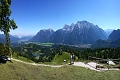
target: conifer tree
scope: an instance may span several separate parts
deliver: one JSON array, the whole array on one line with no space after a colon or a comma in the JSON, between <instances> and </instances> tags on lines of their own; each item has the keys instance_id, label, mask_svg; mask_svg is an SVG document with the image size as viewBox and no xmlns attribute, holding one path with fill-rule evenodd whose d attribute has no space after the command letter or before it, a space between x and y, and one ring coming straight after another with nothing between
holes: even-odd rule
<instances>
[{"instance_id":1,"label":"conifer tree","mask_svg":"<svg viewBox=\"0 0 120 80\"><path fill-rule=\"evenodd\" d=\"M13 30L17 28L17 26L13 19L11 19L9 18L12 12L10 8L11 2L11 0L0 0L0 31L4 33L5 35L5 41L6 39L5 48L5 53L3 54L11 55L10 50L10 39L9 35L10 29L14 29Z\"/></svg>"}]
</instances>

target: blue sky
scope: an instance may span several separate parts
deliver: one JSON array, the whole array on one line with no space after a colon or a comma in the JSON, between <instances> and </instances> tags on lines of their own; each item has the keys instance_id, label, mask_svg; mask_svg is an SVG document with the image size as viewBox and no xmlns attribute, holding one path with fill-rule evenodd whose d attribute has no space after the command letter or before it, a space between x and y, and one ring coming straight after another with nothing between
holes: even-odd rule
<instances>
[{"instance_id":1,"label":"blue sky","mask_svg":"<svg viewBox=\"0 0 120 80\"><path fill-rule=\"evenodd\" d=\"M61 28L66 24L71 25L72 23L76 23L77 21L81 21L85 20L99 26L100 28L107 29L116 29L120 28L120 0L12 0L11 11L12 9L11 19L15 18L14 19L18 27L16 30L10 32L10 34L15 35L20 35L18 36L27 35L34 35L39 31L42 29L46 29L51 28L54 30L60 29Z\"/></svg>"}]
</instances>

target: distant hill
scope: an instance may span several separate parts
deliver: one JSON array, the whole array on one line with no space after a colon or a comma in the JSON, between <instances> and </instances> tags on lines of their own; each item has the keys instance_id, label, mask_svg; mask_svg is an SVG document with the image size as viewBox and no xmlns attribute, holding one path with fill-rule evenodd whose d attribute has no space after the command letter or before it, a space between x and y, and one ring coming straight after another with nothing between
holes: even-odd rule
<instances>
[{"instance_id":1,"label":"distant hill","mask_svg":"<svg viewBox=\"0 0 120 80\"><path fill-rule=\"evenodd\" d=\"M102 40L97 40L92 46L91 44L91 48L113 48L120 47L120 39L119 39L115 41Z\"/></svg>"},{"instance_id":2,"label":"distant hill","mask_svg":"<svg viewBox=\"0 0 120 80\"><path fill-rule=\"evenodd\" d=\"M49 42L50 35L51 36L54 32L54 30L52 29L42 29L44 30L40 30L36 35L32 37L29 41L38 42Z\"/></svg>"},{"instance_id":3,"label":"distant hill","mask_svg":"<svg viewBox=\"0 0 120 80\"><path fill-rule=\"evenodd\" d=\"M3 38L2 38L0 38L0 43L3 43L4 45L5 41Z\"/></svg>"},{"instance_id":4,"label":"distant hill","mask_svg":"<svg viewBox=\"0 0 120 80\"><path fill-rule=\"evenodd\" d=\"M5 35L4 34L0 34L0 38L4 39L5 37Z\"/></svg>"},{"instance_id":5,"label":"distant hill","mask_svg":"<svg viewBox=\"0 0 120 80\"><path fill-rule=\"evenodd\" d=\"M110 47L111 48L120 47L120 29L116 30L115 30L109 35L108 40L98 40L90 47L95 48L103 48Z\"/></svg>"},{"instance_id":6,"label":"distant hill","mask_svg":"<svg viewBox=\"0 0 120 80\"><path fill-rule=\"evenodd\" d=\"M11 35L10 35L10 41L11 43L18 42L20 39ZM0 37L2 40L0 40L0 42L4 42L5 43L5 35L4 34L0 34ZM3 41L4 40L4 41Z\"/></svg>"},{"instance_id":7,"label":"distant hill","mask_svg":"<svg viewBox=\"0 0 120 80\"><path fill-rule=\"evenodd\" d=\"M119 39L120 39L120 29L116 30L115 30L109 35L108 40L111 41L115 41Z\"/></svg>"},{"instance_id":8,"label":"distant hill","mask_svg":"<svg viewBox=\"0 0 120 80\"><path fill-rule=\"evenodd\" d=\"M15 37L11 35L10 36L11 43L14 43L19 41L20 39Z\"/></svg>"},{"instance_id":9,"label":"distant hill","mask_svg":"<svg viewBox=\"0 0 120 80\"><path fill-rule=\"evenodd\" d=\"M97 40L93 45L92 43L91 48L106 48L110 47L110 43L112 43L107 41L108 40L102 40L101 39Z\"/></svg>"},{"instance_id":10,"label":"distant hill","mask_svg":"<svg viewBox=\"0 0 120 80\"><path fill-rule=\"evenodd\" d=\"M96 25L93 24L86 21L79 21L75 24L71 24L70 26L66 25L61 29L58 30L54 33L53 34L50 38L50 42L57 43L72 44L91 44L98 40L99 39L103 39L103 40L107 39L107 34L103 31L105 30L103 30Z\"/></svg>"}]
</instances>

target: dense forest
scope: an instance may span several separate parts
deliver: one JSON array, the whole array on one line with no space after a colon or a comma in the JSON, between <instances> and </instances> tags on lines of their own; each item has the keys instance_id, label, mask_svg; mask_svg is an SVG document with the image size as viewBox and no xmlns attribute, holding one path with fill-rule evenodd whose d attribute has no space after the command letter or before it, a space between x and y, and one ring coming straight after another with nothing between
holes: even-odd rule
<instances>
[{"instance_id":1,"label":"dense forest","mask_svg":"<svg viewBox=\"0 0 120 80\"><path fill-rule=\"evenodd\" d=\"M74 56L77 56L79 60L87 60L89 56L100 58L109 59L116 59L120 58L120 47L114 48L100 48L96 49L86 48L88 49L80 48L72 47L65 45L54 45L51 47L47 47L43 46L45 47L39 45L33 44L28 44L26 45L18 47L15 47L14 49L17 53L18 56L23 56L33 60L34 61L38 60L37 61L37 62L42 61L51 61L54 57L57 53L58 54L60 55L64 52L67 52L71 54L72 54L72 53L76 55ZM35 58L37 54L38 57L39 55L39 59L37 59Z\"/></svg>"},{"instance_id":2,"label":"dense forest","mask_svg":"<svg viewBox=\"0 0 120 80\"><path fill-rule=\"evenodd\" d=\"M92 44L91 48L112 48L119 47L120 45L120 39L114 40L116 41L103 40L100 39L98 40L93 44Z\"/></svg>"},{"instance_id":3,"label":"dense forest","mask_svg":"<svg viewBox=\"0 0 120 80\"><path fill-rule=\"evenodd\" d=\"M97 49L87 48L88 49L82 48L72 47L65 45L57 45L47 46L43 46L31 43L23 45L17 47L13 47L12 49L14 53L12 54L17 57L22 56L32 60L36 62L48 62L52 61L56 54L60 55L64 52L66 52L70 54L74 53L73 54L79 59L77 60L88 60L89 56L100 58L109 59L116 59L120 58L120 47L114 48L95 48ZM2 48L4 48L3 44L0 44L0 55L3 55L4 51L4 49Z\"/></svg>"}]
</instances>

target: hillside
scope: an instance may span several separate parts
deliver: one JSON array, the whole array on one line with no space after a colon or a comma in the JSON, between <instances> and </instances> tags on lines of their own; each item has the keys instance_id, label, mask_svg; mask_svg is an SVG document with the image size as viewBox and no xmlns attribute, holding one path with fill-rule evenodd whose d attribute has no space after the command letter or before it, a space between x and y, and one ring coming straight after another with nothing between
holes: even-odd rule
<instances>
[{"instance_id":1,"label":"hillside","mask_svg":"<svg viewBox=\"0 0 120 80\"><path fill-rule=\"evenodd\" d=\"M109 36L107 40L100 40L100 39L95 42L91 47L94 48L103 48L110 47L111 48L120 47L120 35L119 37L120 33L120 29L116 30L114 30Z\"/></svg>"},{"instance_id":2,"label":"hillside","mask_svg":"<svg viewBox=\"0 0 120 80\"><path fill-rule=\"evenodd\" d=\"M3 38L2 38L0 38L0 43L3 43L4 45L5 41Z\"/></svg>"},{"instance_id":3,"label":"hillside","mask_svg":"<svg viewBox=\"0 0 120 80\"><path fill-rule=\"evenodd\" d=\"M60 63L65 63L64 60L66 60L67 64L70 60L70 54L66 52L63 52L61 55L57 54L55 56L52 61L52 63L57 63L62 64Z\"/></svg>"},{"instance_id":4,"label":"hillside","mask_svg":"<svg viewBox=\"0 0 120 80\"><path fill-rule=\"evenodd\" d=\"M115 30L109 35L108 40L111 41L115 41L119 39L120 39L120 29L116 29L118 30Z\"/></svg>"},{"instance_id":5,"label":"hillside","mask_svg":"<svg viewBox=\"0 0 120 80\"><path fill-rule=\"evenodd\" d=\"M105 29L107 30L104 30L106 33L108 37L112 32L114 29Z\"/></svg>"},{"instance_id":6,"label":"hillside","mask_svg":"<svg viewBox=\"0 0 120 80\"><path fill-rule=\"evenodd\" d=\"M64 66L59 68L54 68L42 66L34 66L18 62L13 61L13 63L7 62L7 64L1 64L0 67L0 71L2 74L0 75L0 79L5 80L81 80L79 79L84 80L89 80L87 79L92 80L120 80L119 74L120 76L120 71L113 71L99 72L93 71L89 69L87 69L80 67L70 66L72 65L68 66Z\"/></svg>"},{"instance_id":7,"label":"hillside","mask_svg":"<svg viewBox=\"0 0 120 80\"><path fill-rule=\"evenodd\" d=\"M11 35L10 36L10 41L11 43L18 42L20 39ZM4 40L5 43L5 35L4 34L0 34L0 38L3 40ZM2 42L1 40L0 42Z\"/></svg>"}]
</instances>

